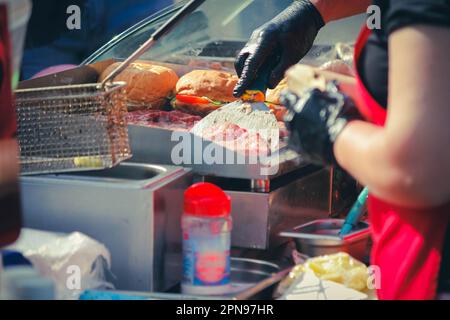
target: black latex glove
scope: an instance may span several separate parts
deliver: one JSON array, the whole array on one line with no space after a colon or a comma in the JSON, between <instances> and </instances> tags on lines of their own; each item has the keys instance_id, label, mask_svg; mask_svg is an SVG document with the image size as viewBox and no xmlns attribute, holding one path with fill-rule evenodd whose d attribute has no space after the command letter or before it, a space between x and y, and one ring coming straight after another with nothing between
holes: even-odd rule
<instances>
[{"instance_id":1,"label":"black latex glove","mask_svg":"<svg viewBox=\"0 0 450 320\"><path fill-rule=\"evenodd\" d=\"M306 0L296 1L272 20L254 31L249 41L239 54L235 62L235 68L240 79L234 90L234 96L239 97L243 94L245 90L249 89L261 70L265 66L270 66L269 75L267 86L272 89L281 81L287 69L298 62L306 55L311 48L319 30L324 26L324 21L320 13L310 1Z\"/></svg>"},{"instance_id":2,"label":"black latex glove","mask_svg":"<svg viewBox=\"0 0 450 320\"><path fill-rule=\"evenodd\" d=\"M352 100L347 96L339 92L336 84L334 82L329 84L326 90L313 89L305 93L301 98L290 91L285 91L281 97L281 103L289 109L285 117L286 126L290 132L289 143L290 148L297 152L307 160L313 163L323 165L337 165L334 155L333 146L338 136L349 122L353 120L362 119Z\"/></svg>"}]
</instances>

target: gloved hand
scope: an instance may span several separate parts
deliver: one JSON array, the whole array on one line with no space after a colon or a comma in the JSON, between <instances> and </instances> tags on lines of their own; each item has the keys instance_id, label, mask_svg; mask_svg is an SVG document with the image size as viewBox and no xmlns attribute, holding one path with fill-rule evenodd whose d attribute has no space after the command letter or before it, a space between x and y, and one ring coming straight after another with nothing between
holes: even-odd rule
<instances>
[{"instance_id":1,"label":"gloved hand","mask_svg":"<svg viewBox=\"0 0 450 320\"><path fill-rule=\"evenodd\" d=\"M308 0L297 0L272 20L254 31L249 41L239 54L235 62L235 69L240 78L235 88L234 93L235 97L240 97L252 84L257 77L263 66L269 65L274 67L271 68L267 86L272 89L281 81L286 70L291 66L300 61L307 53L311 48L319 30L324 26L324 21L320 13L312 3Z\"/></svg>"},{"instance_id":2,"label":"gloved hand","mask_svg":"<svg viewBox=\"0 0 450 320\"><path fill-rule=\"evenodd\" d=\"M350 121L354 120L363 119L351 99L339 91L335 82L331 82L324 92L318 89L312 89L300 98L291 91L285 91L281 96L281 103L289 109L285 117L286 126L290 132L289 143L290 148L298 153L311 162L316 164L325 165L337 165L333 150L333 146L338 136Z\"/></svg>"}]
</instances>

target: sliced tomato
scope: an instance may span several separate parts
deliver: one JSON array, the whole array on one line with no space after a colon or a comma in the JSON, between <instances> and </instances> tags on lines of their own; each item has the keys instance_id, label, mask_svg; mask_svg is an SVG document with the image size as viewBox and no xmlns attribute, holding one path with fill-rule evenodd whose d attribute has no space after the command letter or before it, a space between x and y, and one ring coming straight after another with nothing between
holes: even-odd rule
<instances>
[{"instance_id":1,"label":"sliced tomato","mask_svg":"<svg viewBox=\"0 0 450 320\"><path fill-rule=\"evenodd\" d=\"M176 97L177 100L183 103L194 104L209 104L211 103L209 99L201 97L186 95L179 95L180 94L176 95Z\"/></svg>"}]
</instances>

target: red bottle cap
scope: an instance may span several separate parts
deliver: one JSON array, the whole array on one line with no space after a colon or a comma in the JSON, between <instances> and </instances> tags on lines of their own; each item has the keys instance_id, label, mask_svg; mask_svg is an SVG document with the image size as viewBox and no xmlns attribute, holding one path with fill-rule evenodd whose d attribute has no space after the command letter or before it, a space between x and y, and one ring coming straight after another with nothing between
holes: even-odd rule
<instances>
[{"instance_id":1,"label":"red bottle cap","mask_svg":"<svg viewBox=\"0 0 450 320\"><path fill-rule=\"evenodd\" d=\"M184 194L184 210L185 214L197 216L216 217L224 217L229 215L231 210L231 203L230 198L222 189L211 183L197 183L187 189Z\"/></svg>"}]
</instances>

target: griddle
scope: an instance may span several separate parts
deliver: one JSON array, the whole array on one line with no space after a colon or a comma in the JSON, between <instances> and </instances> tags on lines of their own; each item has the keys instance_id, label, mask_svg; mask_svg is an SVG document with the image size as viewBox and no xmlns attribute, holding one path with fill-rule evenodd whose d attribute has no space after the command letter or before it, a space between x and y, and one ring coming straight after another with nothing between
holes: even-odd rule
<instances>
[{"instance_id":1,"label":"griddle","mask_svg":"<svg viewBox=\"0 0 450 320\"><path fill-rule=\"evenodd\" d=\"M204 176L216 176L221 177L254 180L262 180L273 179L310 164L302 160L301 156L288 149L286 145L282 142L277 153L270 158L264 159L258 163L250 163L250 158L246 158L243 164L226 164L226 154L223 158L222 164L208 164L203 161L198 161L198 149L205 150L208 146L212 147L213 142L203 140L197 150L193 142L190 151L189 162L181 165L189 168L195 173ZM133 157L132 161L172 165L179 165L172 160L172 150L180 143L179 140L172 141L173 137L177 137L178 133L167 129L134 125L128 125L129 130L131 149L133 153ZM183 136L192 142L196 138L193 134L186 132L182 132ZM265 173L263 169L273 169L273 173ZM237 160L237 153L232 152L232 158Z\"/></svg>"},{"instance_id":2,"label":"griddle","mask_svg":"<svg viewBox=\"0 0 450 320\"><path fill-rule=\"evenodd\" d=\"M204 176L213 176L253 180L265 180L275 178L300 168L308 165L300 156L287 148L282 141L278 154L271 159L257 164L252 164L246 159L244 164L214 164L196 163L193 150L190 164L183 164L182 166L189 168L196 174ZM133 158L129 161L138 162L143 162L157 164L174 165L171 156L173 148L179 142L171 140L174 131L156 127L149 127L129 124L128 127L131 150L133 154ZM73 69L31 80L21 82L19 86L22 89L29 88L75 84L93 83L97 82L100 74L111 64L118 61L114 59L110 59L93 64L82 66ZM167 66L171 68L180 75L184 74L196 68L189 67L185 65L156 63L162 65ZM263 174L262 168L276 168L278 165L278 170L272 174ZM212 143L207 141L203 141L201 148L203 149ZM232 157L236 159L237 155L235 152ZM189 135L191 139L195 139L193 135ZM265 163L271 162L270 167Z\"/></svg>"}]
</instances>

